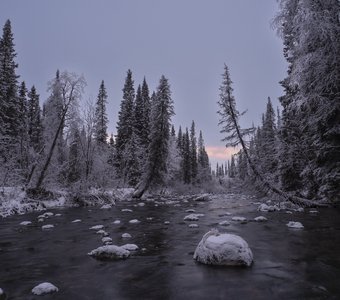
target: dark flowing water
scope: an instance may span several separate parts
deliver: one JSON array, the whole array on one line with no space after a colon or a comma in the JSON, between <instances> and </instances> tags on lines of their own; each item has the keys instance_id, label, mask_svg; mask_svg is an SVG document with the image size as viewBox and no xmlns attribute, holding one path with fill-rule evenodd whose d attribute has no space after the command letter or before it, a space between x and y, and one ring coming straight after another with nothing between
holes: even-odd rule
<instances>
[{"instance_id":1,"label":"dark flowing water","mask_svg":"<svg viewBox=\"0 0 340 300\"><path fill-rule=\"evenodd\" d=\"M42 213L34 213L23 216L15 216L0 220L0 286L6 293L9 299L221 299L340 299L340 215L338 211L330 209L319 209L319 214L312 214L308 212L288 214L284 212L260 213L256 211L257 206L252 204L250 199L240 195L226 195L221 199L216 198L212 201L201 203L191 201L177 205L171 204L155 205L152 201L143 206L136 206L137 202L118 202L112 209L106 210L95 208L72 208L48 211L63 214L59 217L51 217L42 223L37 223L37 216ZM247 241L254 254L254 264L249 268L231 268L207 266L197 263L192 259L193 253L202 236L213 227L219 227L221 232L228 232L240 235ZM100 236L88 227L102 223L116 246L131 242L141 247L129 259L118 261L97 261L86 254L90 251L102 245ZM30 290L38 284L46 281L51 282L59 288L59 293L42 296L34 296ZM266 216L269 221L264 223L250 222L243 224L231 221L231 225L227 227L218 226L217 222L228 220L237 215L251 219L260 215ZM206 215L196 222L183 221L186 211L191 208ZM302 230L289 229L285 224L289 221L300 221L306 227ZM41 229L42 224L54 224L54 228L45 232ZM132 238L127 240L120 237L125 232L131 233ZM25 220L32 221L32 225L24 226L18 224ZM189 223L198 223L200 228L188 228ZM130 219L137 219L142 222L138 224L129 224ZM130 208L134 212L121 212L122 208ZM111 224L116 219L122 220L120 225ZM82 219L81 223L70 223L75 219ZM229 211L232 216L224 216ZM168 225L163 223L170 220Z\"/></svg>"}]
</instances>

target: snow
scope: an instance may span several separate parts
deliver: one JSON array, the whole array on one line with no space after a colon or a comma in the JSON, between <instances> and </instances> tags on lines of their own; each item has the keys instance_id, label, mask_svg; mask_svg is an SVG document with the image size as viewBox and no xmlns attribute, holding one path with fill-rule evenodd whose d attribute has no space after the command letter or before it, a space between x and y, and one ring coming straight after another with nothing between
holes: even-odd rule
<instances>
[{"instance_id":1,"label":"snow","mask_svg":"<svg viewBox=\"0 0 340 300\"><path fill-rule=\"evenodd\" d=\"M32 224L32 222L30 221L23 221L19 224L25 226Z\"/></svg>"},{"instance_id":2,"label":"snow","mask_svg":"<svg viewBox=\"0 0 340 300\"><path fill-rule=\"evenodd\" d=\"M106 243L108 243L112 242L112 238L108 237L104 237L103 236L102 241L104 244Z\"/></svg>"},{"instance_id":3,"label":"snow","mask_svg":"<svg viewBox=\"0 0 340 300\"><path fill-rule=\"evenodd\" d=\"M130 253L129 251L121 247L114 245L107 245L96 248L89 253L87 254L98 259L124 259L128 257L129 257Z\"/></svg>"},{"instance_id":4,"label":"snow","mask_svg":"<svg viewBox=\"0 0 340 300\"><path fill-rule=\"evenodd\" d=\"M198 221L199 219L199 217L203 217L205 215L203 214L191 214L184 217L185 222L186 221Z\"/></svg>"},{"instance_id":5,"label":"snow","mask_svg":"<svg viewBox=\"0 0 340 300\"><path fill-rule=\"evenodd\" d=\"M188 227L191 228L197 228L200 226L197 224L189 224Z\"/></svg>"},{"instance_id":6,"label":"snow","mask_svg":"<svg viewBox=\"0 0 340 300\"><path fill-rule=\"evenodd\" d=\"M198 196L197 196L192 200L197 201L209 201L210 199L209 194L203 194Z\"/></svg>"},{"instance_id":7,"label":"snow","mask_svg":"<svg viewBox=\"0 0 340 300\"><path fill-rule=\"evenodd\" d=\"M259 217L255 217L254 220L257 222L264 222L268 220L266 217L262 216L257 216Z\"/></svg>"},{"instance_id":8,"label":"snow","mask_svg":"<svg viewBox=\"0 0 340 300\"><path fill-rule=\"evenodd\" d=\"M226 221L223 221L219 222L219 225L224 226L229 226L230 224L230 222L229 222L225 220Z\"/></svg>"},{"instance_id":9,"label":"snow","mask_svg":"<svg viewBox=\"0 0 340 300\"><path fill-rule=\"evenodd\" d=\"M131 238L132 236L128 233L123 233L122 236L122 238Z\"/></svg>"},{"instance_id":10,"label":"snow","mask_svg":"<svg viewBox=\"0 0 340 300\"><path fill-rule=\"evenodd\" d=\"M264 203L260 204L257 210L263 212L269 212L278 211L281 209L276 205L268 205Z\"/></svg>"},{"instance_id":11,"label":"snow","mask_svg":"<svg viewBox=\"0 0 340 300\"><path fill-rule=\"evenodd\" d=\"M195 211L195 209L187 209L186 212L189 213L194 213Z\"/></svg>"},{"instance_id":12,"label":"snow","mask_svg":"<svg viewBox=\"0 0 340 300\"><path fill-rule=\"evenodd\" d=\"M47 224L42 226L42 230L45 230L54 228L54 225L52 224Z\"/></svg>"},{"instance_id":13,"label":"snow","mask_svg":"<svg viewBox=\"0 0 340 300\"><path fill-rule=\"evenodd\" d=\"M44 222L46 220L44 218L40 218L39 217L38 222Z\"/></svg>"},{"instance_id":14,"label":"snow","mask_svg":"<svg viewBox=\"0 0 340 300\"><path fill-rule=\"evenodd\" d=\"M115 224L120 224L122 222L120 220L116 220L112 223Z\"/></svg>"},{"instance_id":15,"label":"snow","mask_svg":"<svg viewBox=\"0 0 340 300\"><path fill-rule=\"evenodd\" d=\"M141 207L145 206L145 203L141 202L137 204L137 205Z\"/></svg>"},{"instance_id":16,"label":"snow","mask_svg":"<svg viewBox=\"0 0 340 300\"><path fill-rule=\"evenodd\" d=\"M126 245L122 245L121 248L122 248L129 251L135 251L139 249L139 247L137 245L133 244L124 244Z\"/></svg>"},{"instance_id":17,"label":"snow","mask_svg":"<svg viewBox=\"0 0 340 300\"><path fill-rule=\"evenodd\" d=\"M91 230L97 230L102 229L105 227L102 225L96 225L89 228Z\"/></svg>"},{"instance_id":18,"label":"snow","mask_svg":"<svg viewBox=\"0 0 340 300\"><path fill-rule=\"evenodd\" d=\"M300 207L294 210L297 212L304 212L304 208Z\"/></svg>"},{"instance_id":19,"label":"snow","mask_svg":"<svg viewBox=\"0 0 340 300\"><path fill-rule=\"evenodd\" d=\"M238 222L246 222L247 220L245 217L235 216L231 218L233 219L231 220Z\"/></svg>"},{"instance_id":20,"label":"snow","mask_svg":"<svg viewBox=\"0 0 340 300\"><path fill-rule=\"evenodd\" d=\"M106 205L102 205L101 208L102 209L111 209L112 207L112 205L108 204L104 204Z\"/></svg>"},{"instance_id":21,"label":"snow","mask_svg":"<svg viewBox=\"0 0 340 300\"><path fill-rule=\"evenodd\" d=\"M136 219L133 219L128 222L131 224L139 224L140 222L140 221Z\"/></svg>"},{"instance_id":22,"label":"snow","mask_svg":"<svg viewBox=\"0 0 340 300\"><path fill-rule=\"evenodd\" d=\"M120 211L125 212L133 212L133 210L129 209L123 209Z\"/></svg>"},{"instance_id":23,"label":"snow","mask_svg":"<svg viewBox=\"0 0 340 300\"><path fill-rule=\"evenodd\" d=\"M57 287L52 284L48 282L44 282L36 286L32 289L32 293L36 295L41 295L54 292L58 292L60 290Z\"/></svg>"},{"instance_id":24,"label":"snow","mask_svg":"<svg viewBox=\"0 0 340 300\"><path fill-rule=\"evenodd\" d=\"M4 295L4 293L2 289L0 287L0 296Z\"/></svg>"},{"instance_id":25,"label":"snow","mask_svg":"<svg viewBox=\"0 0 340 300\"><path fill-rule=\"evenodd\" d=\"M71 222L72 223L77 223L83 221L80 219L76 219Z\"/></svg>"},{"instance_id":26,"label":"snow","mask_svg":"<svg viewBox=\"0 0 340 300\"><path fill-rule=\"evenodd\" d=\"M164 221L165 226L166 225L169 225L170 223L170 221Z\"/></svg>"},{"instance_id":27,"label":"snow","mask_svg":"<svg viewBox=\"0 0 340 300\"><path fill-rule=\"evenodd\" d=\"M308 213L313 214L318 214L319 212L317 210L313 209L308 211L310 212Z\"/></svg>"},{"instance_id":28,"label":"snow","mask_svg":"<svg viewBox=\"0 0 340 300\"><path fill-rule=\"evenodd\" d=\"M56 216L54 217L59 217L63 215L59 213L58 213L54 215Z\"/></svg>"},{"instance_id":29,"label":"snow","mask_svg":"<svg viewBox=\"0 0 340 300\"><path fill-rule=\"evenodd\" d=\"M149 221L153 220L155 218L151 217L147 217L146 219Z\"/></svg>"},{"instance_id":30,"label":"snow","mask_svg":"<svg viewBox=\"0 0 340 300\"><path fill-rule=\"evenodd\" d=\"M301 224L303 223L298 222L290 221L286 224L289 228L299 229L303 229L305 227Z\"/></svg>"},{"instance_id":31,"label":"snow","mask_svg":"<svg viewBox=\"0 0 340 300\"><path fill-rule=\"evenodd\" d=\"M244 239L239 236L232 234L221 234L215 229L205 234L196 249L193 258L197 261L206 264L229 266L250 266L253 260L253 256L252 252L247 243Z\"/></svg>"},{"instance_id":32,"label":"snow","mask_svg":"<svg viewBox=\"0 0 340 300\"><path fill-rule=\"evenodd\" d=\"M96 234L100 234L104 236L108 236L109 235L108 232L104 231L106 230L101 229L97 231Z\"/></svg>"}]
</instances>

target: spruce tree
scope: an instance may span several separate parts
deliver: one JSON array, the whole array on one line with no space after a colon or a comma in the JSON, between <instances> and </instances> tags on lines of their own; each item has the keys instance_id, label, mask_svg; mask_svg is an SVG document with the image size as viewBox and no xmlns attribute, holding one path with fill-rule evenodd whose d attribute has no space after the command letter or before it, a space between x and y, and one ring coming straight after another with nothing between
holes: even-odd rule
<instances>
[{"instance_id":1,"label":"spruce tree","mask_svg":"<svg viewBox=\"0 0 340 300\"><path fill-rule=\"evenodd\" d=\"M192 175L191 153L190 144L190 139L189 135L188 128L186 128L186 131L183 136L183 150L182 167L183 181L185 184L189 184L191 183Z\"/></svg>"},{"instance_id":2,"label":"spruce tree","mask_svg":"<svg viewBox=\"0 0 340 300\"><path fill-rule=\"evenodd\" d=\"M145 76L142 84L141 95L143 103L143 124L141 137L141 141L147 151L148 151L148 147L150 140L149 141L150 129L150 120L151 102L149 92L149 88L145 78Z\"/></svg>"},{"instance_id":3,"label":"spruce tree","mask_svg":"<svg viewBox=\"0 0 340 300\"><path fill-rule=\"evenodd\" d=\"M35 86L33 86L28 94L28 131L29 143L36 153L37 153L41 150L43 145L42 140L42 130L41 115L41 111L39 103L39 96L36 92Z\"/></svg>"},{"instance_id":4,"label":"spruce tree","mask_svg":"<svg viewBox=\"0 0 340 300\"><path fill-rule=\"evenodd\" d=\"M20 125L19 126L19 133L20 153L20 164L22 169L27 168L28 160L28 113L27 92L28 92L24 81L23 81L20 86L19 93L19 99L18 97L19 105L19 117L21 121Z\"/></svg>"},{"instance_id":5,"label":"spruce tree","mask_svg":"<svg viewBox=\"0 0 340 300\"><path fill-rule=\"evenodd\" d=\"M9 139L12 139L11 143L15 143L19 133L20 124L22 121L19 116L20 106L18 99L18 77L16 74L17 63L15 61L16 53L14 47L14 40L12 32L10 20L7 20L3 28L3 34L0 40L0 135Z\"/></svg>"},{"instance_id":6,"label":"spruce tree","mask_svg":"<svg viewBox=\"0 0 340 300\"><path fill-rule=\"evenodd\" d=\"M126 149L126 145L130 142L134 127L134 101L135 97L134 82L132 78L132 71L128 69L123 90L123 98L121 102L120 109L118 116L117 129L116 142L115 165L118 173L121 177L123 175L125 166L124 157L124 153Z\"/></svg>"},{"instance_id":7,"label":"spruce tree","mask_svg":"<svg viewBox=\"0 0 340 300\"><path fill-rule=\"evenodd\" d=\"M97 98L95 110L95 129L94 127L95 133L95 137L98 145L102 146L107 144L107 135L108 119L106 111L107 98L107 94L106 89L104 84L104 80L102 80Z\"/></svg>"},{"instance_id":8,"label":"spruce tree","mask_svg":"<svg viewBox=\"0 0 340 300\"><path fill-rule=\"evenodd\" d=\"M195 124L193 120L192 123L190 131L190 155L191 173L191 181L194 182L197 176L197 143L195 129Z\"/></svg>"}]
</instances>

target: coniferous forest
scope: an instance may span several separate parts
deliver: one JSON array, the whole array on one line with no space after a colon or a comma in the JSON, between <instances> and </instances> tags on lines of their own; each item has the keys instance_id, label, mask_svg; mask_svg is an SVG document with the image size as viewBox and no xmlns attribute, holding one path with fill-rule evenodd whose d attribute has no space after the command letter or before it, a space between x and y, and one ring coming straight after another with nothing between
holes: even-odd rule
<instances>
[{"instance_id":1,"label":"coniferous forest","mask_svg":"<svg viewBox=\"0 0 340 300\"><path fill-rule=\"evenodd\" d=\"M85 77L69 72L56 70L56 75L48 82L49 98L41 100L35 86L27 87L24 80L17 73L15 42L9 19L4 25L0 45L0 119L1 139L0 150L1 166L1 186L22 186L30 190L58 188L68 188L74 191L84 191L92 187L135 187L140 197L148 188L170 186L178 184L199 185L212 179L210 162L205 148L202 132L198 134L194 120L189 128L179 127L177 133L170 119L175 113L169 80L162 75L156 91L150 91L146 79L140 84L135 84L131 70L127 70L119 112L115 136L108 133L109 117L105 109L109 100L104 81L100 83L95 103L84 101L83 94L86 83ZM283 54L288 63L287 76L280 81L285 93L279 98L281 107L275 109L269 97L263 113L261 123L247 129L240 129L240 136L230 132L231 128L225 123L227 117L223 101L230 99L237 119L243 115L237 112L229 70L226 65L220 92L220 126L229 147L239 146L239 136L245 137L243 148L224 166L218 166L213 174L250 182L264 193L272 192L263 181L279 187L282 191L305 199L333 203L339 200L340 175L339 170L340 145L339 80L339 34L338 5L333 0L315 4L293 1L280 1L280 11L272 22L284 44Z\"/></svg>"},{"instance_id":2,"label":"coniferous forest","mask_svg":"<svg viewBox=\"0 0 340 300\"><path fill-rule=\"evenodd\" d=\"M279 69L279 61L266 46L265 30L259 19L274 8L268 1L186 1L97 1L83 0L77 3L61 0L57 3L38 0L28 3L33 13L27 18L25 2L6 2L6 16L0 40L0 299L34 299L43 294L45 299L260 299L339 299L340 257L340 0L278 0L278 10L270 23L278 37L284 68L282 74L271 83L264 70L273 77ZM86 77L69 70L58 69L59 65L71 68L75 54L66 59L69 51L83 57L73 65L86 64L88 82L95 74L95 95L89 97ZM206 130L208 122L214 123L222 146L211 143L212 130ZM27 44L35 44L33 36L25 37L32 27L38 31L39 41L31 54ZM38 67L36 50L52 53ZM121 74L120 96L114 95L117 80L109 76ZM50 78L41 79L41 69L46 67L51 61ZM260 106L257 122L249 123L249 114ZM57 53L52 50L44 34L56 39ZM58 34L69 35L61 40L73 44L69 49L56 38ZM156 77L148 82L146 69L150 67ZM43 29L39 18L28 24L43 11ZM273 82L281 95L273 97ZM95 47L83 48L90 38ZM176 111L185 117L178 123ZM275 57L274 69L262 65L272 63ZM18 63L32 65L21 69ZM218 24L223 24L223 31L218 31ZM220 49L226 62L221 61ZM18 59L27 52L26 59ZM35 78L35 85L27 85Z\"/></svg>"}]
</instances>

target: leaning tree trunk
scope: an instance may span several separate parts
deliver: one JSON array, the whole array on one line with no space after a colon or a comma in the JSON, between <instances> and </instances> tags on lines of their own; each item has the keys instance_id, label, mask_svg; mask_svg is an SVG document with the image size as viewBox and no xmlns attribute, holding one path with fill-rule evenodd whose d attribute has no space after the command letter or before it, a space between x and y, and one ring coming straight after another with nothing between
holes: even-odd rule
<instances>
[{"instance_id":1,"label":"leaning tree trunk","mask_svg":"<svg viewBox=\"0 0 340 300\"><path fill-rule=\"evenodd\" d=\"M231 113L231 117L239 140L249 164L257 179L258 178L267 189L277 194L286 200L298 205L301 205L307 207L319 207L326 206L326 204L309 200L291 195L286 193L280 189L276 188L270 181L266 180L258 170L252 160L249 154L241 133L239 125L233 108L230 102L228 102L229 108Z\"/></svg>"}]
</instances>

